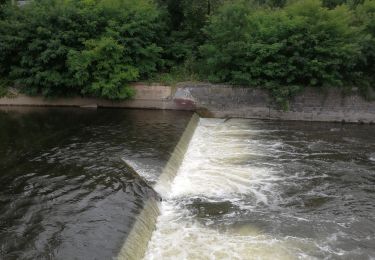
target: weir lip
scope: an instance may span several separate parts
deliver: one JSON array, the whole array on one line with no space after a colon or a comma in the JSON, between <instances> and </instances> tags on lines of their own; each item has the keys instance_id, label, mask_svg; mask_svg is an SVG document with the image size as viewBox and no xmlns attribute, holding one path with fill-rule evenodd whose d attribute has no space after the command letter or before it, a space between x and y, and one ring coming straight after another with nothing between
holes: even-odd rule
<instances>
[{"instance_id":1,"label":"weir lip","mask_svg":"<svg viewBox=\"0 0 375 260\"><path fill-rule=\"evenodd\" d=\"M122 159L132 170L132 172L136 177L140 179L155 192L156 196L152 196L145 202L142 210L141 211L117 257L118 260L137 260L142 259L147 249L148 242L149 242L156 225L156 220L160 213L159 206L160 208L160 200L167 197L170 190L170 186L180 167L191 140L193 136L200 119L197 114L194 113L188 124L165 167L154 185L144 177L136 171L126 159ZM154 197L160 198L157 201Z\"/></svg>"},{"instance_id":2,"label":"weir lip","mask_svg":"<svg viewBox=\"0 0 375 260\"><path fill-rule=\"evenodd\" d=\"M156 192L151 182L149 181L143 176L136 171L129 161L128 162L125 158L121 158L123 162L127 165L130 170L130 172L135 178L140 180L142 183L142 185L147 187L150 189L151 193L150 195L160 201L162 200L162 198L158 192Z\"/></svg>"}]
</instances>

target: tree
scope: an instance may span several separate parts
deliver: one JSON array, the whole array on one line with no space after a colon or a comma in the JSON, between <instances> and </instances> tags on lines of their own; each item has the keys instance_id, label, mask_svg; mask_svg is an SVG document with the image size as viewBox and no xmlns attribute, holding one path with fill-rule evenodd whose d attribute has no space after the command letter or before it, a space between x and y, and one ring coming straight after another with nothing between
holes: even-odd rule
<instances>
[{"instance_id":1,"label":"tree","mask_svg":"<svg viewBox=\"0 0 375 260\"><path fill-rule=\"evenodd\" d=\"M125 50L126 49L111 37L103 37L96 40L89 40L85 42L85 49L81 51L71 50L68 55L68 66L72 73L77 85L81 87L81 93L85 95L103 97L110 99L125 99L133 96L133 90L128 87L128 82L137 80L139 76L139 71L136 67L126 63L123 59Z\"/></svg>"},{"instance_id":2,"label":"tree","mask_svg":"<svg viewBox=\"0 0 375 260\"><path fill-rule=\"evenodd\" d=\"M202 44L205 38L202 33L202 29L206 24L210 15L211 15L223 4L225 0L159 0L160 5L167 10L167 19L169 22L169 30L165 48L167 51L165 57L170 60L173 61L172 64L181 63L188 59L194 58L198 52L198 46Z\"/></svg>"},{"instance_id":3,"label":"tree","mask_svg":"<svg viewBox=\"0 0 375 260\"><path fill-rule=\"evenodd\" d=\"M353 18L353 12L343 5L332 10L322 7L321 2L314 0L307 0L289 5L283 9L255 8L243 2L226 5L218 14L213 17L205 30L208 37L206 43L200 48L204 63L202 68L212 81L267 88L280 104L286 105L285 101L305 86L320 87L344 87L351 84L357 74L356 65L361 54L361 41L358 29L352 26Z\"/></svg>"},{"instance_id":4,"label":"tree","mask_svg":"<svg viewBox=\"0 0 375 260\"><path fill-rule=\"evenodd\" d=\"M128 82L139 78L148 77L162 66L160 39L160 33L164 30L163 23L159 18L160 12L152 1L144 0L80 0L76 1L58 0L37 0L21 8L8 6L0 23L0 72L3 76L14 79L23 89L27 93L32 94L41 93L47 96L81 94L99 96L114 99L131 97L130 92L124 90ZM76 75L90 75L86 78L81 78ZM107 49L112 49L115 55L111 54Z\"/></svg>"}]
</instances>

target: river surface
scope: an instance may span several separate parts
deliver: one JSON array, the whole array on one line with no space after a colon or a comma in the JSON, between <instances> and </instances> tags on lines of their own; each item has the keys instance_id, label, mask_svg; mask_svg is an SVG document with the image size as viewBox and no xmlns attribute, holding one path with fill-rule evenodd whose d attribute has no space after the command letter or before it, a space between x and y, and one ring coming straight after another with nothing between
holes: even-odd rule
<instances>
[{"instance_id":1,"label":"river surface","mask_svg":"<svg viewBox=\"0 0 375 260\"><path fill-rule=\"evenodd\" d=\"M197 127L189 130L193 138L186 145L188 151L170 157L191 117L191 113L166 111L2 108L0 117L0 259L112 259L117 257L129 234L133 234L132 254L143 237L152 237L145 249L145 259L156 260L173 259L245 259L375 259L375 126L328 123L290 122L235 119L200 119ZM165 165L178 166L169 185L164 185L158 177ZM162 189L163 202L154 201L155 194L144 181L169 189ZM154 204L148 208L159 210L143 209L146 201ZM148 219L155 219L155 226L144 222ZM125 255L130 251L125 247Z\"/></svg>"},{"instance_id":2,"label":"river surface","mask_svg":"<svg viewBox=\"0 0 375 260\"><path fill-rule=\"evenodd\" d=\"M226 120L216 119L201 119L195 131L181 166L171 186L171 190L161 204L161 214L157 220L156 227L148 247L145 259L282 259L375 259L375 125L345 125L332 123L284 122L235 119Z\"/></svg>"},{"instance_id":3,"label":"river surface","mask_svg":"<svg viewBox=\"0 0 375 260\"><path fill-rule=\"evenodd\" d=\"M158 175L170 156L191 116L190 113L181 112L126 110L56 109L36 108L1 108L0 113L0 259L101 259L111 259L117 256L145 200L154 195L143 181L136 177L124 161L130 161L142 167L151 179Z\"/></svg>"}]
</instances>

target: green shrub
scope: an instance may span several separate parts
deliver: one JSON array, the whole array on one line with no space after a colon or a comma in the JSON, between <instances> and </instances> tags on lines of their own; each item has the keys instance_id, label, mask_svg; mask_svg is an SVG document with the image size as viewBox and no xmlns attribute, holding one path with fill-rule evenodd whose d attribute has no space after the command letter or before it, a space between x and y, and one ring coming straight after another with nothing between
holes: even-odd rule
<instances>
[{"instance_id":1,"label":"green shrub","mask_svg":"<svg viewBox=\"0 0 375 260\"><path fill-rule=\"evenodd\" d=\"M117 99L129 98L134 94L128 83L137 80L158 80L174 84L178 81L204 79L215 82L252 86L268 89L277 102L287 108L287 100L306 86L323 88L333 86L349 89L354 85L359 86L363 94L369 96L374 91L369 91L375 84L375 0L207 0L155 0L159 5L152 0L33 0L21 8L0 1L0 77L11 79L28 94L61 95L84 95Z\"/></svg>"},{"instance_id":2,"label":"green shrub","mask_svg":"<svg viewBox=\"0 0 375 260\"><path fill-rule=\"evenodd\" d=\"M213 17L206 29L208 40L201 48L205 72L211 81L253 86L268 89L279 103L284 103L291 96L305 86L321 87L328 86L344 86L351 83L357 72L354 70L361 52L361 44L358 38L358 30L352 26L353 14L347 7L341 6L331 10L322 7L321 2L313 0L306 0L289 5L283 9L269 9L259 8L253 9L250 5L241 3L226 5L219 14Z\"/></svg>"},{"instance_id":3,"label":"green shrub","mask_svg":"<svg viewBox=\"0 0 375 260\"><path fill-rule=\"evenodd\" d=\"M208 17L214 13L226 0L158 0L159 3L162 9L166 10L164 18L168 28L167 33L164 38L163 45L165 50L164 57L169 67L178 66L188 60L195 59L197 55L199 46L205 41L205 37L202 33L202 29L207 23Z\"/></svg>"},{"instance_id":4,"label":"green shrub","mask_svg":"<svg viewBox=\"0 0 375 260\"><path fill-rule=\"evenodd\" d=\"M127 85L128 82L135 81L139 75L139 71L135 66L124 64L122 58L124 56L125 48L113 39L108 37L104 37L98 40L89 40L85 42L85 49L81 51L70 51L68 58L68 66L72 73L75 81L78 86L82 87L81 93L86 95L102 97L113 99L123 99L133 96L133 91Z\"/></svg>"},{"instance_id":5,"label":"green shrub","mask_svg":"<svg viewBox=\"0 0 375 260\"><path fill-rule=\"evenodd\" d=\"M113 99L131 97L129 90L125 91L126 83L135 80L139 77L147 77L158 69L162 65L161 54L161 48L157 46L159 39L159 32L164 29L159 21L159 12L155 4L147 0L39 0L31 2L22 8L9 6L5 12L5 18L0 21L0 73L13 79L20 85L24 87L24 91L30 94L42 93L47 96L80 94L100 96ZM89 76L81 79L77 75L85 73ZM105 61L105 54L112 59ZM109 48L114 50L115 54L110 54Z\"/></svg>"}]
</instances>

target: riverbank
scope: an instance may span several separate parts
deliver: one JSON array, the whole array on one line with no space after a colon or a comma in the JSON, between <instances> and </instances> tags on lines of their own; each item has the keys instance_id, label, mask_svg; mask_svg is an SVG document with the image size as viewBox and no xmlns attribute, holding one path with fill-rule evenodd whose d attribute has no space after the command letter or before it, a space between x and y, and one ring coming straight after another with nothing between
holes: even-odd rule
<instances>
[{"instance_id":1,"label":"riverbank","mask_svg":"<svg viewBox=\"0 0 375 260\"><path fill-rule=\"evenodd\" d=\"M306 88L305 91L294 97L290 102L289 111L284 111L277 106L266 92L260 89L201 83L181 83L176 86L172 86L137 84L133 85L137 93L132 100L120 101L114 101L102 99L74 97L70 98L46 98L39 96L30 97L19 93L13 97L0 98L0 106L63 106L95 108L99 107L110 108L129 108L196 111L203 117L214 117L223 118L232 117L283 120L319 121L336 122L367 123L375 123L375 102L367 101L355 91L350 95L343 95L339 89L332 88L324 92L311 88Z\"/></svg>"}]
</instances>

